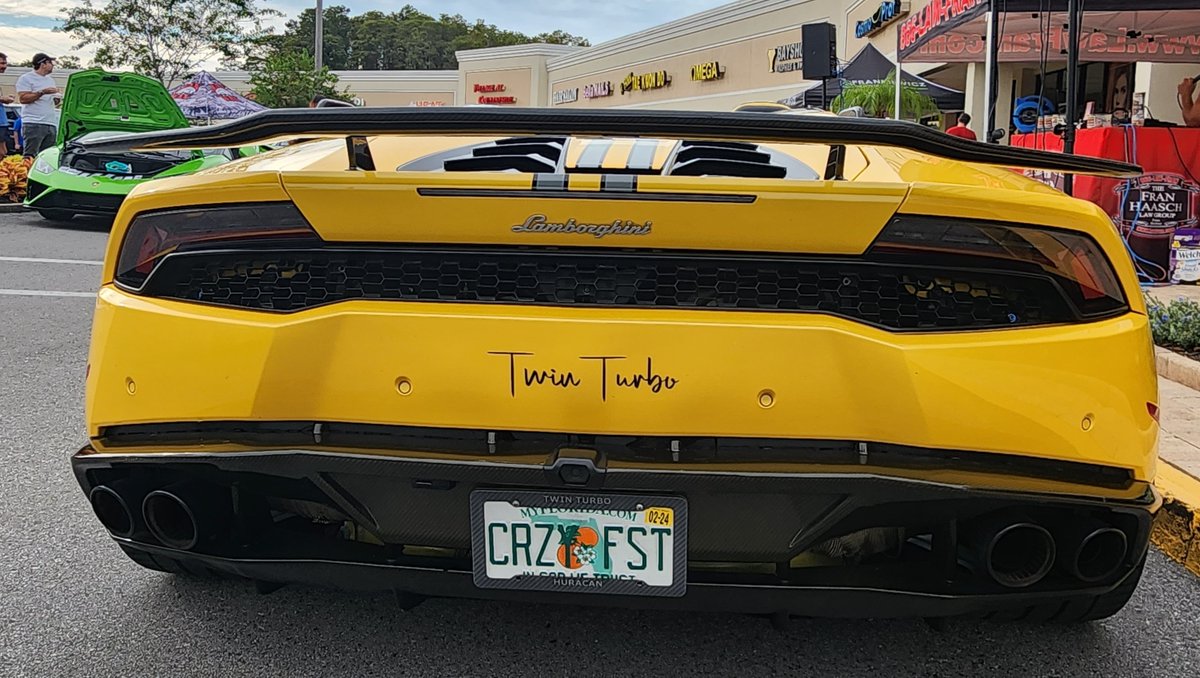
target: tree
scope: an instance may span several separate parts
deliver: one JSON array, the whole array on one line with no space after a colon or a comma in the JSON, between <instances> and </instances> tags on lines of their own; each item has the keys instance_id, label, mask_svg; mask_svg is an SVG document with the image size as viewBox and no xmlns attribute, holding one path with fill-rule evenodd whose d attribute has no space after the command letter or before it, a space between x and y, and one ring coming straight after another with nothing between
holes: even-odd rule
<instances>
[{"instance_id":1,"label":"tree","mask_svg":"<svg viewBox=\"0 0 1200 678\"><path fill-rule=\"evenodd\" d=\"M409 5L390 13L374 9L352 17L346 6L335 5L324 9L323 60L333 70L387 70L456 69L458 65L454 55L456 50L482 48L538 42L587 46L587 39L558 30L531 37L478 20L471 22L460 15L443 14L436 18ZM265 53L313 51L315 36L314 9L304 9L297 18L288 21L283 34L268 38Z\"/></svg>"},{"instance_id":2,"label":"tree","mask_svg":"<svg viewBox=\"0 0 1200 678\"><path fill-rule=\"evenodd\" d=\"M67 55L55 58L55 69L81 69L82 65L80 59L74 56ZM16 67L33 68L32 59L30 59L11 64Z\"/></svg>"},{"instance_id":3,"label":"tree","mask_svg":"<svg viewBox=\"0 0 1200 678\"><path fill-rule=\"evenodd\" d=\"M339 79L324 64L320 72L316 71L313 57L304 51L294 52L277 52L265 58L258 70L252 72L249 80L254 100L265 106L276 108L285 107L306 107L311 99L317 95L347 100L353 96L349 91L337 92L336 85Z\"/></svg>"},{"instance_id":4,"label":"tree","mask_svg":"<svg viewBox=\"0 0 1200 678\"><path fill-rule=\"evenodd\" d=\"M841 92L833 101L831 107L834 111L861 105L868 117L889 118L895 114L895 69L882 82L846 83ZM915 118L930 113L936 113L938 109L936 102L922 91L919 86L906 82L901 83L901 106L902 116L907 115Z\"/></svg>"},{"instance_id":5,"label":"tree","mask_svg":"<svg viewBox=\"0 0 1200 678\"><path fill-rule=\"evenodd\" d=\"M348 7L339 5L325 7L323 13L323 65L328 65L331 70L344 70L352 68L352 46L354 29ZM302 11L298 17L287 21L282 35L273 35L267 40L273 51L313 52L315 36L315 9L311 8ZM250 70L254 69L253 63Z\"/></svg>"},{"instance_id":6,"label":"tree","mask_svg":"<svg viewBox=\"0 0 1200 678\"><path fill-rule=\"evenodd\" d=\"M561 30L556 30L551 32L538 34L532 38L532 42L539 43L558 44L582 47L590 46L590 42L585 38L567 33Z\"/></svg>"},{"instance_id":7,"label":"tree","mask_svg":"<svg viewBox=\"0 0 1200 678\"><path fill-rule=\"evenodd\" d=\"M257 0L108 0L102 5L93 4L93 0L82 0L81 4L65 10L65 20L59 29L77 39L76 50L90 45L97 46L93 63L107 67L126 67L158 79L169 87L194 72L201 63L213 58L221 58L227 62L245 60L249 50L260 44L269 31L263 27L263 19L281 13L256 6Z\"/></svg>"}]
</instances>

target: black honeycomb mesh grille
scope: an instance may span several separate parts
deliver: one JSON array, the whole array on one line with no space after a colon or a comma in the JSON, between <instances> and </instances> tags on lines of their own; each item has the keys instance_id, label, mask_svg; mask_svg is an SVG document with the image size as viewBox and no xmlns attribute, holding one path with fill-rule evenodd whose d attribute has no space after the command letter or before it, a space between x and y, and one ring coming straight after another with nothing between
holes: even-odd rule
<instances>
[{"instance_id":1,"label":"black honeycomb mesh grille","mask_svg":"<svg viewBox=\"0 0 1200 678\"><path fill-rule=\"evenodd\" d=\"M237 251L182 253L166 257L144 285L143 294L251 309L290 312L334 302L357 299L376 300L771 311L821 312L897 329L1007 327L1078 319L1058 288L1049 278L1010 273L909 266L857 260L805 260L727 256L691 256L571 252L424 250L321 250L256 252Z\"/></svg>"}]
</instances>

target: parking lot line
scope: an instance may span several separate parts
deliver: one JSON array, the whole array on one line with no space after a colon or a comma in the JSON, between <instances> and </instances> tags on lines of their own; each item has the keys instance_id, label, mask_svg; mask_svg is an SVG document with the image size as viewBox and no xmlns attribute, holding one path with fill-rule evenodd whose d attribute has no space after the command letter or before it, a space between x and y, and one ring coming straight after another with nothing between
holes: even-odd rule
<instances>
[{"instance_id":1,"label":"parking lot line","mask_svg":"<svg viewBox=\"0 0 1200 678\"><path fill-rule=\"evenodd\" d=\"M68 264L88 265L99 266L103 265L102 261L68 259L5 256L0 256L0 261L16 262L37 263Z\"/></svg>"},{"instance_id":2,"label":"parking lot line","mask_svg":"<svg viewBox=\"0 0 1200 678\"><path fill-rule=\"evenodd\" d=\"M63 291L45 290L1 289L0 290L0 296L15 296L70 297L95 297L97 293L91 292Z\"/></svg>"}]
</instances>

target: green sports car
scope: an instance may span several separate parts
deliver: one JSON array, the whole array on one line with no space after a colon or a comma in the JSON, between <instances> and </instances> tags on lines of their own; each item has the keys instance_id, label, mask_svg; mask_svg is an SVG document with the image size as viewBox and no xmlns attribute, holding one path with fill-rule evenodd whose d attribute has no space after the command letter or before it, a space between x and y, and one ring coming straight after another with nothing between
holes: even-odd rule
<instances>
[{"instance_id":1,"label":"green sports car","mask_svg":"<svg viewBox=\"0 0 1200 678\"><path fill-rule=\"evenodd\" d=\"M62 104L57 144L39 153L29 172L25 206L52 220L65 220L77 215L113 217L128 193L139 184L156 178L188 174L258 152L259 147L221 149L107 153L88 151L80 142L112 135L189 127L189 122L164 86L157 80L133 73L105 71L95 68L74 73L69 77Z\"/></svg>"}]
</instances>

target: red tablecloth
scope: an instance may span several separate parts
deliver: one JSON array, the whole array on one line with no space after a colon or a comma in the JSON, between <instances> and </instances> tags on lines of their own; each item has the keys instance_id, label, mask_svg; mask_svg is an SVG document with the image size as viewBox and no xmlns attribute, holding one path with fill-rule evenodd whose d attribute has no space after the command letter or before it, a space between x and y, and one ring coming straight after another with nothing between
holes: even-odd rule
<instances>
[{"instance_id":1,"label":"red tablecloth","mask_svg":"<svg viewBox=\"0 0 1200 678\"><path fill-rule=\"evenodd\" d=\"M1167 282L1172 262L1172 243L1176 236L1200 238L1200 232L1195 232L1200 209L1200 128L1126 127L1108 127L1079 130L1076 140L1075 154L1132 162L1141 166L1145 173L1136 179L1120 180L1075 174L1073 196L1098 204L1109 215L1123 234L1128 234L1132 250L1151 264L1140 267L1154 281ZM1011 137L1014 146L1062 152L1062 138L1050 132L1033 134L1018 134ZM1062 175L1054 173L1027 172L1027 174L1062 189Z\"/></svg>"}]
</instances>

